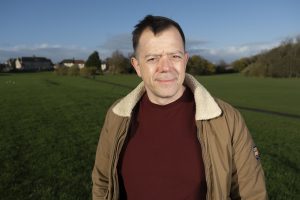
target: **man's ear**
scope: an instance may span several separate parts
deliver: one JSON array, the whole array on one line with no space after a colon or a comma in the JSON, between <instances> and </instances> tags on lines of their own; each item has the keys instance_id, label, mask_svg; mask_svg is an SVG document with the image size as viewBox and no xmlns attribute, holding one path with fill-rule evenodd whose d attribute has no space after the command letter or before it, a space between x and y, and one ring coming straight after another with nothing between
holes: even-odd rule
<instances>
[{"instance_id":1,"label":"man's ear","mask_svg":"<svg viewBox=\"0 0 300 200\"><path fill-rule=\"evenodd\" d=\"M140 67L139 62L135 57L132 57L131 59L131 63L135 70L138 76L141 77Z\"/></svg>"},{"instance_id":2,"label":"man's ear","mask_svg":"<svg viewBox=\"0 0 300 200\"><path fill-rule=\"evenodd\" d=\"M185 71L186 69L189 58L189 54L187 52L184 54L185 62Z\"/></svg>"},{"instance_id":3,"label":"man's ear","mask_svg":"<svg viewBox=\"0 0 300 200\"><path fill-rule=\"evenodd\" d=\"M189 58L189 54L187 52L183 55L185 56L186 64L188 63Z\"/></svg>"}]
</instances>

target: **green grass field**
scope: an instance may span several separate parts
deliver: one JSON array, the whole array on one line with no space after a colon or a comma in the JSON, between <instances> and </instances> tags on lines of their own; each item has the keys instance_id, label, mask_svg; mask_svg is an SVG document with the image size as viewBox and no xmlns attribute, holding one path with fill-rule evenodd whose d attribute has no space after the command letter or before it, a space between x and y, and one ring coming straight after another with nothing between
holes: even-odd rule
<instances>
[{"instance_id":1,"label":"green grass field","mask_svg":"<svg viewBox=\"0 0 300 200\"><path fill-rule=\"evenodd\" d=\"M91 173L100 130L107 109L113 101L130 91L140 80L133 75L111 75L99 76L94 79L89 79L78 77L61 77L49 72L43 73L7 74L0 74L0 199L73 199L91 199ZM266 113L240 109L261 153L261 159L265 172L270 199L300 199L299 191L300 139L300 119ZM300 115L300 79L246 78L234 73L233 75L197 77L212 94L236 106Z\"/></svg>"}]
</instances>

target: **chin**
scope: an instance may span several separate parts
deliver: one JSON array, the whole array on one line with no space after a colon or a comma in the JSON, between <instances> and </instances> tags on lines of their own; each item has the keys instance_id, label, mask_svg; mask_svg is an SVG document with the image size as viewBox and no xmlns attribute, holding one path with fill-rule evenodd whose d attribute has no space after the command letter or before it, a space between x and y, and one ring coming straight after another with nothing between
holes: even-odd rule
<instances>
[{"instance_id":1,"label":"chin","mask_svg":"<svg viewBox=\"0 0 300 200\"><path fill-rule=\"evenodd\" d=\"M158 92L159 96L163 97L164 98L174 97L179 91L178 89L171 89L173 90L167 89L163 89Z\"/></svg>"}]
</instances>

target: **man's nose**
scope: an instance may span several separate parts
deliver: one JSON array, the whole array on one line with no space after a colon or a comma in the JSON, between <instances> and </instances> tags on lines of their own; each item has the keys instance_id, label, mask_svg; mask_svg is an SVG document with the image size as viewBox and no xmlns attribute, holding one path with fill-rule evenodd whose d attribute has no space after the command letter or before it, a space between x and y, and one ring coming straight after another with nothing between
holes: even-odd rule
<instances>
[{"instance_id":1,"label":"man's nose","mask_svg":"<svg viewBox=\"0 0 300 200\"><path fill-rule=\"evenodd\" d=\"M158 64L159 71L169 71L171 69L172 65L172 63L170 59L167 55L164 55L160 57Z\"/></svg>"}]
</instances>

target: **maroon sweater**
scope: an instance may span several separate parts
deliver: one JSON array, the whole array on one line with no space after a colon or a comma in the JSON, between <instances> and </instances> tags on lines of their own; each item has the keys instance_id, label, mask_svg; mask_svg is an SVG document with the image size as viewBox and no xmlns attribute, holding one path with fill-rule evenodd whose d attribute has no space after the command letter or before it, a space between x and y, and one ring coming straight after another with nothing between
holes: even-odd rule
<instances>
[{"instance_id":1,"label":"maroon sweater","mask_svg":"<svg viewBox=\"0 0 300 200\"><path fill-rule=\"evenodd\" d=\"M147 95L143 96L137 108L136 120L132 123L127 142L124 146L119 164L119 173L121 189L121 199L136 200L194 200L205 199L206 193L206 188L205 175L201 151L201 147L196 134L197 130L195 123L195 105L192 92L187 88L181 98L174 102L164 106L157 105L150 102Z\"/></svg>"}]
</instances>

